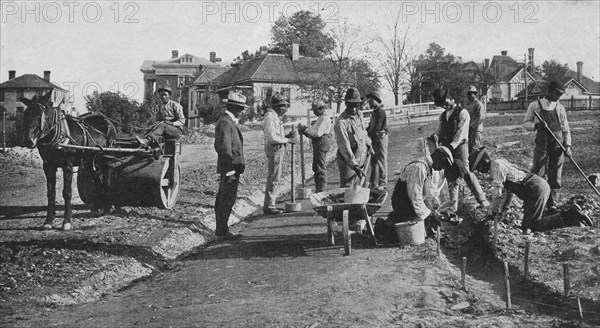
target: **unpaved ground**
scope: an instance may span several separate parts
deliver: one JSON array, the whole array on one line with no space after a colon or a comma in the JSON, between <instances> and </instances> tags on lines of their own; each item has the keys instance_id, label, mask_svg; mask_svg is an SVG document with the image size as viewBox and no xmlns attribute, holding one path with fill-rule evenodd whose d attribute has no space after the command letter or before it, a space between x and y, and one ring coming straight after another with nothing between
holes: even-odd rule
<instances>
[{"instance_id":1,"label":"unpaved ground","mask_svg":"<svg viewBox=\"0 0 600 328\"><path fill-rule=\"evenodd\" d=\"M3 288L2 312L9 315L9 325L44 326L129 326L140 323L145 326L300 326L392 326L411 327L416 325L446 327L525 327L573 326L573 322L562 322L524 301L520 308L529 310L531 314L503 312L502 276L486 274L473 270L473 277L467 278L470 294L459 291L457 267L435 260L433 244L412 250L400 250L395 248L367 249L359 245L351 258L340 257L341 249L323 247L324 222L311 214L305 219L301 217L266 218L237 227L247 236L239 243L210 246L183 262L168 265L156 278L139 283L126 291L89 305L63 308L41 307L26 297L21 298L28 308L19 307L19 297L39 290L30 287L26 273L31 271L28 261L15 265L24 275L12 289ZM175 212L157 212L152 209L126 208L112 217L100 218L108 229L112 220L130 220L138 223L135 235L149 233L158 225L197 220L211 208L216 190L210 160L204 168L194 168L195 161L183 157L182 164L189 175L185 177L181 200ZM15 201L31 199L28 207L20 210L19 220L28 229L33 229L43 221L44 190L38 185L20 193L21 187L13 188L10 198ZM390 157L390 174L418 154L415 144L396 145L395 155ZM419 129L415 126L392 134L398 138L420 138L431 132L433 125L425 124ZM84 258L90 255L109 258L112 254L83 250L82 254L70 253L68 258ZM94 220L81 205L77 226ZM47 269L40 274L72 276L78 271L57 272ZM14 186L32 185L15 175L11 180ZM255 154L247 157L260 161L262 149L258 140ZM30 178L30 170L19 167L17 174ZM256 176L261 176L265 166L256 161ZM3 187L1 210L18 210L4 204L5 196ZM453 306L468 302L464 310L451 310ZM22 250L22 255L35 255L35 249ZM51 258L62 265L64 256ZM43 174L34 181L43 184ZM56 286L66 283L59 277ZM132 238L126 230L122 238ZM213 149L211 145L198 150ZM37 253L42 262L45 255ZM512 131L515 126L502 129Z\"/></svg>"}]
</instances>

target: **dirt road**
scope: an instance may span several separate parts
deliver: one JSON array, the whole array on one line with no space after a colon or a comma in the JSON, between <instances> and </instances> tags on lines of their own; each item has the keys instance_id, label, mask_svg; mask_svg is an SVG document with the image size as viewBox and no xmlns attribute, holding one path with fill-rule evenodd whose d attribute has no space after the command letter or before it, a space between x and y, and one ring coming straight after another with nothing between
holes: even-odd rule
<instances>
[{"instance_id":1,"label":"dirt road","mask_svg":"<svg viewBox=\"0 0 600 328\"><path fill-rule=\"evenodd\" d=\"M443 257L437 259L434 242L429 240L425 245L401 249L397 247L372 248L359 236L353 238L353 256L343 256L343 246L325 247L325 220L315 214L305 202L302 213L255 217L233 228L244 234L244 238L237 242L211 244L181 261L171 264L170 269L92 304L50 308L44 310L23 308L7 322L7 326L29 326L110 327L129 326L152 327L211 327L215 326L264 327L373 327L388 326L411 327L546 327L554 326L556 318L534 313L522 313L517 303L515 311L504 312L502 279L482 280L467 276L467 291L460 289L460 271ZM396 184L393 172L418 155L417 138L422 137L413 126L415 138L408 143L390 143L390 185ZM334 162L329 168L331 186L337 185L337 173ZM390 199L378 214L388 215ZM430 132L431 128L424 128L422 133ZM397 130L392 132L391 139L395 137Z\"/></svg>"}]
</instances>

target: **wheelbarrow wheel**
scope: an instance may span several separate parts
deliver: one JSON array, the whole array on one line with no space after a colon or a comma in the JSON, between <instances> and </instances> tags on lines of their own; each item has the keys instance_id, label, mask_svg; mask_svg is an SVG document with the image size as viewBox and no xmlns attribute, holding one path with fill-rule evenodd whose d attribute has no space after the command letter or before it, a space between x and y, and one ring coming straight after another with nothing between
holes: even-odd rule
<instances>
[{"instance_id":1,"label":"wheelbarrow wheel","mask_svg":"<svg viewBox=\"0 0 600 328\"><path fill-rule=\"evenodd\" d=\"M335 230L335 221L333 217L333 210L332 206L327 206L327 242L329 246L331 246L335 245L334 228Z\"/></svg>"},{"instance_id":2,"label":"wheelbarrow wheel","mask_svg":"<svg viewBox=\"0 0 600 328\"><path fill-rule=\"evenodd\" d=\"M351 239L349 225L349 211L344 209L343 214L343 232L342 230L344 245L345 255L347 256L351 255Z\"/></svg>"}]
</instances>

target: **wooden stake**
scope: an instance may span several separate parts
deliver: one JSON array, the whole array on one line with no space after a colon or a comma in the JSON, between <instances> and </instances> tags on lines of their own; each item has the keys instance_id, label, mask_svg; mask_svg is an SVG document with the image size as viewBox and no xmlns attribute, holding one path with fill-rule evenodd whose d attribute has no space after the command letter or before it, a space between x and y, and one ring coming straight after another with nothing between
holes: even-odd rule
<instances>
[{"instance_id":1,"label":"wooden stake","mask_svg":"<svg viewBox=\"0 0 600 328\"><path fill-rule=\"evenodd\" d=\"M295 201L296 195L295 196L294 176L294 144L291 144L291 202L293 203L297 202ZM295 126L292 125L292 132L295 136Z\"/></svg>"},{"instance_id":2,"label":"wooden stake","mask_svg":"<svg viewBox=\"0 0 600 328\"><path fill-rule=\"evenodd\" d=\"M461 278L461 284L463 289L465 289L465 280L466 270L467 258L465 257L463 257L462 260Z\"/></svg>"},{"instance_id":3,"label":"wooden stake","mask_svg":"<svg viewBox=\"0 0 600 328\"><path fill-rule=\"evenodd\" d=\"M512 308L511 297L510 287L509 274L509 270L508 265L506 261L503 261L505 281L506 293L506 308L510 310Z\"/></svg>"},{"instance_id":4,"label":"wooden stake","mask_svg":"<svg viewBox=\"0 0 600 328\"><path fill-rule=\"evenodd\" d=\"M497 216L494 216L494 236L493 240L494 254L498 255L497 254L497 249L498 231L498 220Z\"/></svg>"},{"instance_id":5,"label":"wooden stake","mask_svg":"<svg viewBox=\"0 0 600 328\"><path fill-rule=\"evenodd\" d=\"M581 304L580 299L580 297L577 297L577 301L579 316L581 322L583 323L583 313Z\"/></svg>"},{"instance_id":6,"label":"wooden stake","mask_svg":"<svg viewBox=\"0 0 600 328\"><path fill-rule=\"evenodd\" d=\"M300 137L300 144L301 164L301 178L302 188L305 189L305 166L304 147L303 135L301 132Z\"/></svg>"},{"instance_id":7,"label":"wooden stake","mask_svg":"<svg viewBox=\"0 0 600 328\"><path fill-rule=\"evenodd\" d=\"M441 256L441 248L440 243L441 235L440 226L438 226L437 229L436 240L437 238L437 253L439 259Z\"/></svg>"},{"instance_id":8,"label":"wooden stake","mask_svg":"<svg viewBox=\"0 0 600 328\"><path fill-rule=\"evenodd\" d=\"M524 277L527 278L529 277L529 263L530 245L530 241L526 241L525 249L524 268Z\"/></svg>"},{"instance_id":9,"label":"wooden stake","mask_svg":"<svg viewBox=\"0 0 600 328\"><path fill-rule=\"evenodd\" d=\"M570 285L569 268L568 263L564 263L563 266L563 270L564 290L564 294L567 298L568 297L570 290Z\"/></svg>"}]
</instances>

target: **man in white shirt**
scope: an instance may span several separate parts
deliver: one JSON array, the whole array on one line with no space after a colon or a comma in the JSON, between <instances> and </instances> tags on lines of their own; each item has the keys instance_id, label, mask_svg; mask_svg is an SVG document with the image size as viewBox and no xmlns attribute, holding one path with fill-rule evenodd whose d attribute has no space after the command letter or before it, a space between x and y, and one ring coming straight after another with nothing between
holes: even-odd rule
<instances>
[{"instance_id":1,"label":"man in white shirt","mask_svg":"<svg viewBox=\"0 0 600 328\"><path fill-rule=\"evenodd\" d=\"M561 187L561 181L564 159L564 155L571 156L571 134L564 106L558 102L564 91L558 82L553 81L549 83L547 95L543 99L532 102L527 109L522 126L528 131L537 130L534 149L533 162L531 169L532 173L542 176L546 175L551 189L550 196L547 205L549 214L555 213ZM562 138L562 145L566 148L566 153L564 154L561 147L550 134L550 130L558 139ZM534 111L540 115L545 122L540 122L535 115Z\"/></svg>"},{"instance_id":2,"label":"man in white shirt","mask_svg":"<svg viewBox=\"0 0 600 328\"><path fill-rule=\"evenodd\" d=\"M312 169L313 169L316 192L321 192L327 189L327 180L326 159L327 153L330 149L330 136L332 129L331 117L325 112L325 103L319 99L313 102L311 107L313 112L317 117L317 121L310 127L306 127L300 122L298 126L299 132L306 136L312 140L313 156L313 162Z\"/></svg>"},{"instance_id":3,"label":"man in white shirt","mask_svg":"<svg viewBox=\"0 0 600 328\"><path fill-rule=\"evenodd\" d=\"M276 207L275 187L279 182L281 178L281 168L283 159L285 152L285 145L289 143L295 143L297 139L292 135L284 135L284 128L281 119L287 110L289 104L278 91L271 97L271 108L269 108L263 119L262 125L264 130L265 150L268 162L268 168L264 202L262 211L266 214L279 214L284 211Z\"/></svg>"},{"instance_id":4,"label":"man in white shirt","mask_svg":"<svg viewBox=\"0 0 600 328\"><path fill-rule=\"evenodd\" d=\"M524 212L522 226L523 232L534 231L543 231L571 226L593 226L593 221L581 212L580 208L575 204L570 210L543 217L544 210L550 194L550 187L546 181L537 175L522 170L515 165L502 158L491 160L485 149L481 149L470 155L470 160L473 171L478 171L482 173L490 173L492 178L492 201L491 208L493 215L498 215L507 210L511 203L514 194L523 200L523 208Z\"/></svg>"}]
</instances>

